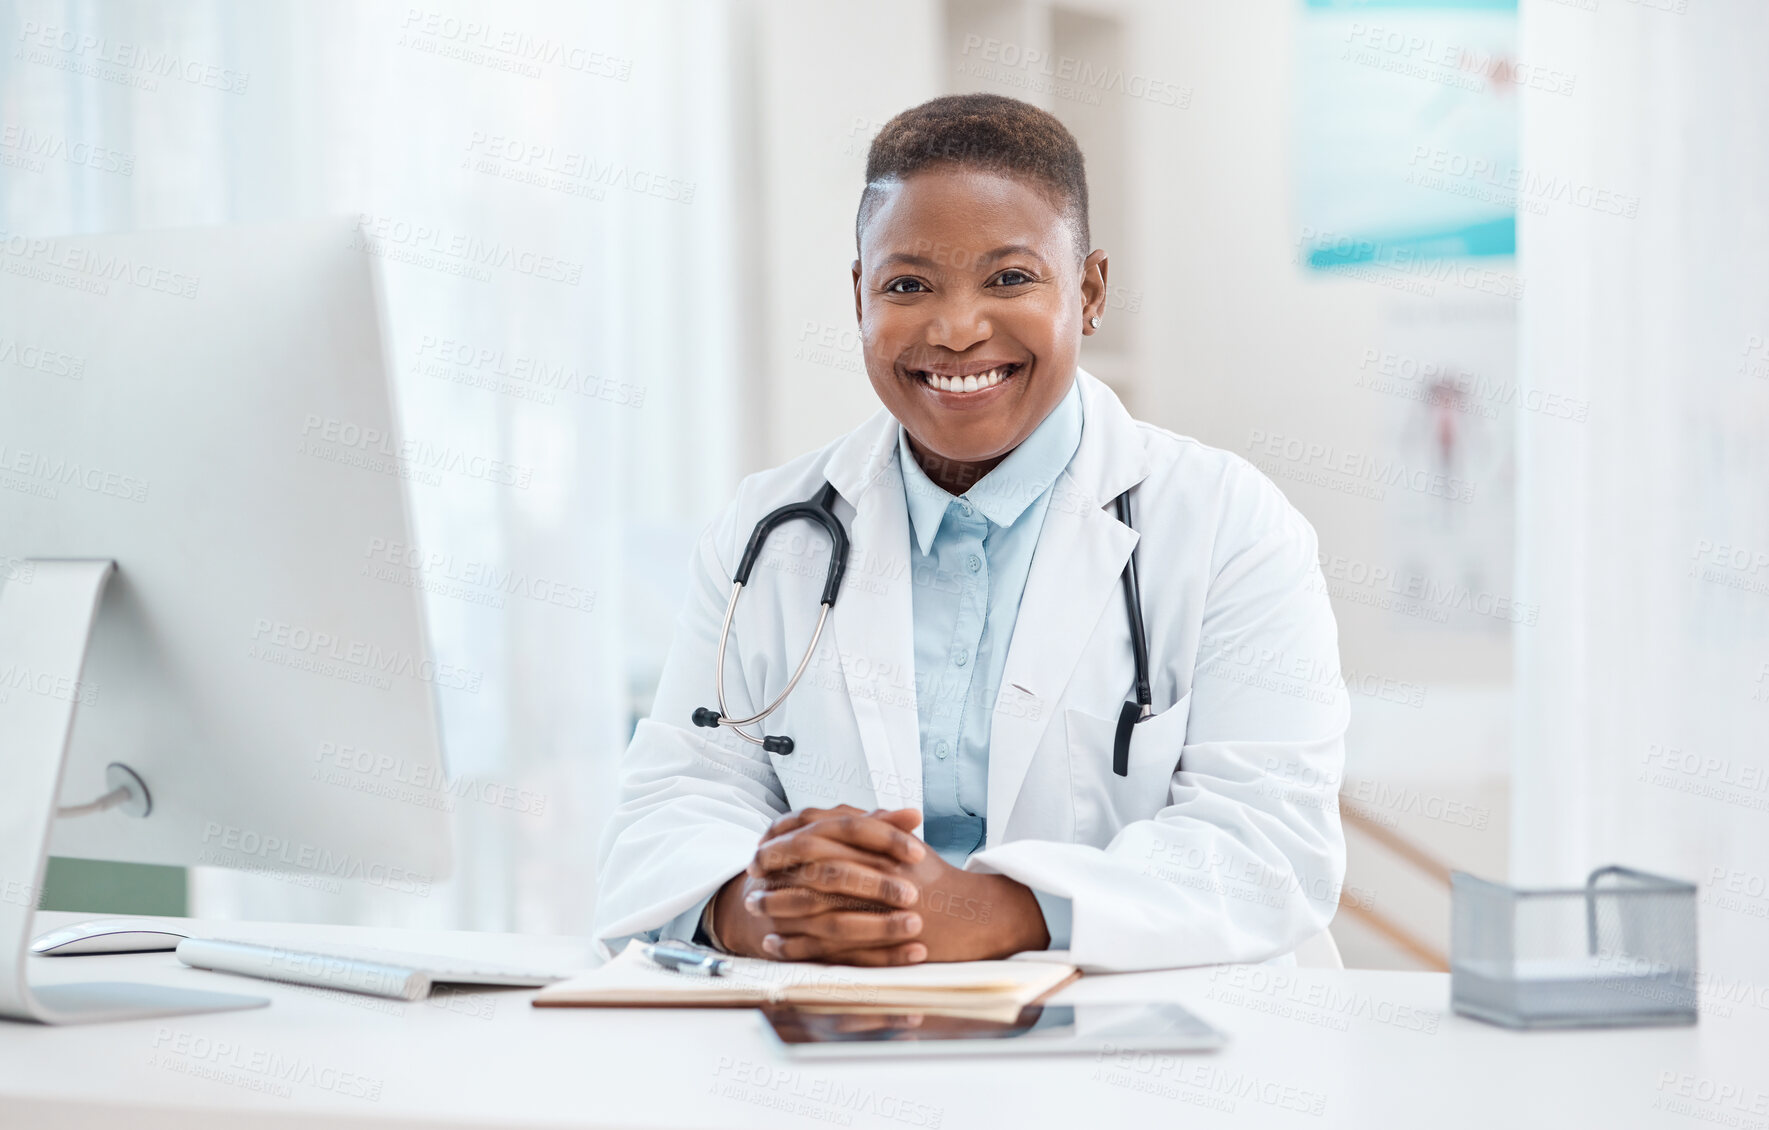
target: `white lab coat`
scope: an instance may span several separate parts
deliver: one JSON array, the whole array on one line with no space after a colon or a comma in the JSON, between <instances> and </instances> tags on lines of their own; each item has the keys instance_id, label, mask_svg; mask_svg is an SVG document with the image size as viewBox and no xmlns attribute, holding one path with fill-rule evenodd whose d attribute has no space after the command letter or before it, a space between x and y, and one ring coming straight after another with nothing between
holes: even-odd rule
<instances>
[{"instance_id":1,"label":"white lab coat","mask_svg":"<svg viewBox=\"0 0 1769 1130\"><path fill-rule=\"evenodd\" d=\"M1085 423L1077 453L1055 485L1013 631L991 733L985 844L967 864L1073 900L1072 957L1086 969L1124 970L1274 959L1326 927L1336 907L1345 861L1337 798L1349 710L1313 530L1268 479L1239 457L1133 419L1105 384L1080 371ZM920 807L922 771L914 679L911 535L897 455L898 423L884 411L830 446L744 480L734 501L703 535L651 717L641 720L621 765L620 795L602 844L596 934L610 944L673 923L748 865L763 832L779 815L799 807ZM851 542L847 576L810 669L783 707L760 728L795 739L793 754L772 755L726 731L695 728L691 711L715 704L712 669L734 569L757 520L778 506L811 498L828 481ZM799 661L815 625L828 557L826 540L809 523L793 522L776 531L739 601L725 667L729 714L745 717L778 695ZM1116 717L1134 689L1133 662L1121 575L1133 545L1137 553L1156 714L1134 727L1128 778L1111 768ZM1131 486L1136 533L1117 521L1112 500ZM927 908L976 920L987 907Z\"/></svg>"}]
</instances>

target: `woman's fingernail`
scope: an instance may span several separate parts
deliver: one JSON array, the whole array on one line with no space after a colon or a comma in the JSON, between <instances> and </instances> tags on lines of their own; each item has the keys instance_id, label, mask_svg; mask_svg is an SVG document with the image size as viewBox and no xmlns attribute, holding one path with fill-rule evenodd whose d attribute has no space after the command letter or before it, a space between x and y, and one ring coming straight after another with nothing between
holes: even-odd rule
<instances>
[{"instance_id":1,"label":"woman's fingernail","mask_svg":"<svg viewBox=\"0 0 1769 1130\"><path fill-rule=\"evenodd\" d=\"M909 946L906 952L907 960L912 963L922 962L926 960L928 951L924 945L917 944Z\"/></svg>"},{"instance_id":2,"label":"woman's fingernail","mask_svg":"<svg viewBox=\"0 0 1769 1130\"><path fill-rule=\"evenodd\" d=\"M912 933L919 933L922 927L922 918L917 914L911 913L905 917L904 924L906 931Z\"/></svg>"},{"instance_id":3,"label":"woman's fingernail","mask_svg":"<svg viewBox=\"0 0 1769 1130\"><path fill-rule=\"evenodd\" d=\"M920 841L911 840L907 852L910 861L915 862L921 860L925 854L925 850Z\"/></svg>"},{"instance_id":4,"label":"woman's fingernail","mask_svg":"<svg viewBox=\"0 0 1769 1130\"><path fill-rule=\"evenodd\" d=\"M746 895L744 901L746 909L752 912L758 911L760 907L762 899L762 892L758 891L752 891Z\"/></svg>"},{"instance_id":5,"label":"woman's fingernail","mask_svg":"<svg viewBox=\"0 0 1769 1130\"><path fill-rule=\"evenodd\" d=\"M763 948L766 953L773 954L777 954L780 948L780 938L776 935L766 935L763 941Z\"/></svg>"}]
</instances>

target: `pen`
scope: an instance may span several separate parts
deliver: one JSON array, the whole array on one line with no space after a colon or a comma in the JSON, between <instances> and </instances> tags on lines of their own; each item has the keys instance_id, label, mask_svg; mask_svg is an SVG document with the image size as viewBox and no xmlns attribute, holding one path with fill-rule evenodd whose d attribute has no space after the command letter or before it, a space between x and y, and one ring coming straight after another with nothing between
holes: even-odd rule
<instances>
[{"instance_id":1,"label":"pen","mask_svg":"<svg viewBox=\"0 0 1769 1130\"><path fill-rule=\"evenodd\" d=\"M722 976L730 966L729 960L699 948L667 943L660 943L647 946L646 953L651 961L664 969L679 973L698 974L715 977Z\"/></svg>"}]
</instances>

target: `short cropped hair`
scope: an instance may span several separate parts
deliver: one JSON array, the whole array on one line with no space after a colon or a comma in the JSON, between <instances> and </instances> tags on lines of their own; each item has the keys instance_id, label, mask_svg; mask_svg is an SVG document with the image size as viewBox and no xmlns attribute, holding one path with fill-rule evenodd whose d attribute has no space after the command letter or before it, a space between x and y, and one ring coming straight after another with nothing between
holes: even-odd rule
<instances>
[{"instance_id":1,"label":"short cropped hair","mask_svg":"<svg viewBox=\"0 0 1769 1130\"><path fill-rule=\"evenodd\" d=\"M1079 259L1089 254L1088 196L1083 155L1073 135L1051 114L1028 103L1005 96L979 93L939 97L892 117L870 144L865 174L866 180L856 219L857 253L864 227L880 203L884 188L925 170L947 165L993 172L1036 184L1066 216L1074 230Z\"/></svg>"}]
</instances>

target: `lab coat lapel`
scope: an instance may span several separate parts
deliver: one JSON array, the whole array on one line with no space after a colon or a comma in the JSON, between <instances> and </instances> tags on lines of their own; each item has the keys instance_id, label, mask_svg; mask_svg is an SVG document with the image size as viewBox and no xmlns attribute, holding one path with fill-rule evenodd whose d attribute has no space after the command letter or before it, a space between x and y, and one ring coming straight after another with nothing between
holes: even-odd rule
<instances>
[{"instance_id":1,"label":"lab coat lapel","mask_svg":"<svg viewBox=\"0 0 1769 1130\"><path fill-rule=\"evenodd\" d=\"M1081 650L1112 601L1122 602L1119 579L1138 536L1100 508L1064 476L1056 486L1060 493L1067 486L1068 498L1053 496L1026 583L1012 635L1000 694L992 720L989 760L987 846L994 847L1006 829L1028 769L1078 661Z\"/></svg>"},{"instance_id":2,"label":"lab coat lapel","mask_svg":"<svg viewBox=\"0 0 1769 1130\"><path fill-rule=\"evenodd\" d=\"M1006 832L1029 767L1075 669L1081 652L1104 615L1124 615L1121 576L1139 535L1119 522L1109 507L1117 495L1148 476L1147 458L1135 424L1111 390L1083 371L1084 434L1071 464L1054 486L1017 615L991 727L986 847L996 846Z\"/></svg>"},{"instance_id":3,"label":"lab coat lapel","mask_svg":"<svg viewBox=\"0 0 1769 1130\"><path fill-rule=\"evenodd\" d=\"M895 456L897 422L882 412L841 444L826 469L827 478L856 510L850 524L850 560L844 583L826 628L855 717L872 788L880 808L922 808L922 783L918 716L915 698L913 623L908 513Z\"/></svg>"}]
</instances>

